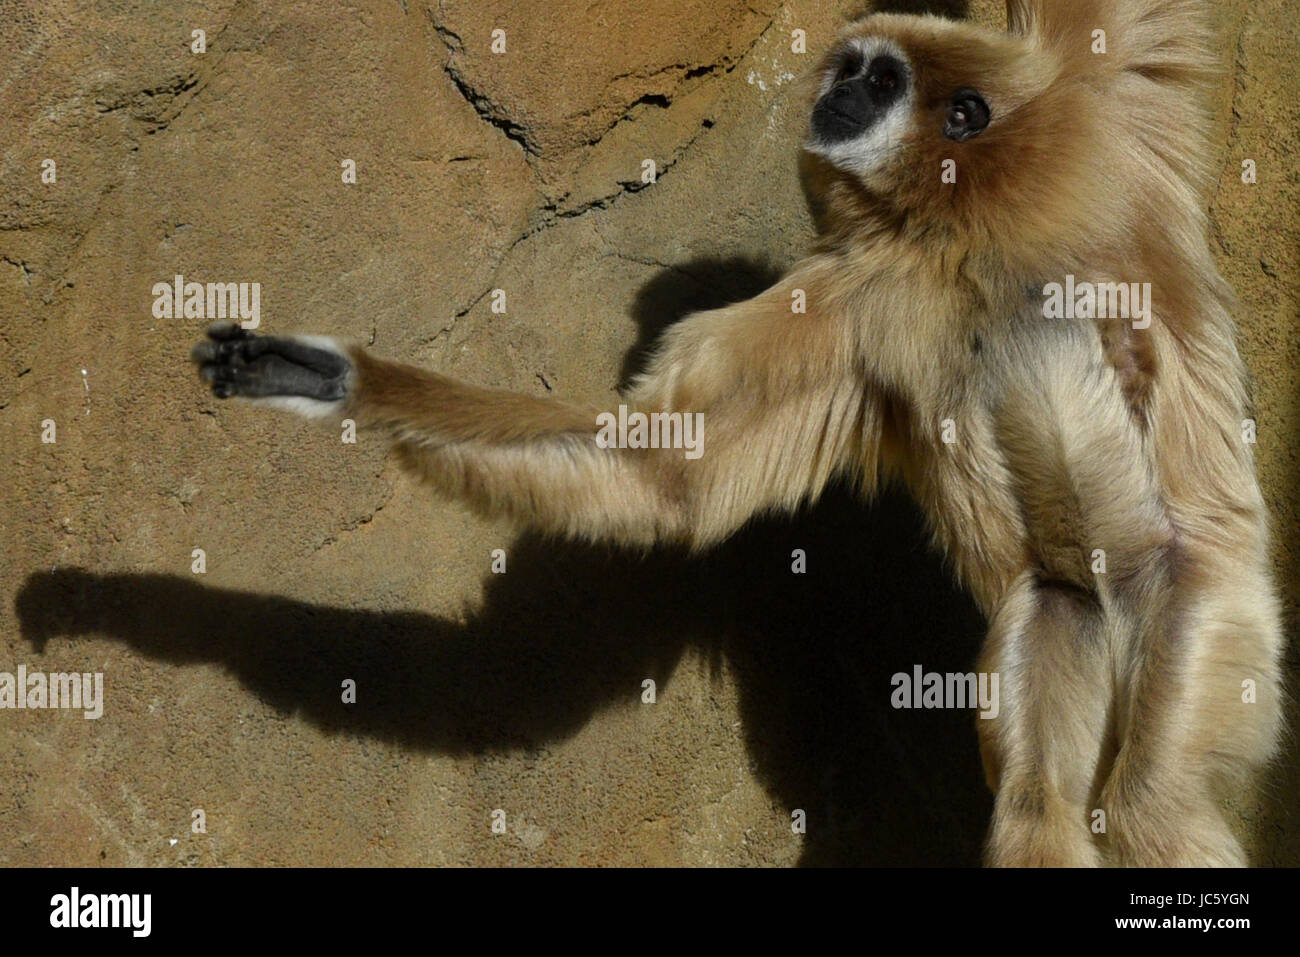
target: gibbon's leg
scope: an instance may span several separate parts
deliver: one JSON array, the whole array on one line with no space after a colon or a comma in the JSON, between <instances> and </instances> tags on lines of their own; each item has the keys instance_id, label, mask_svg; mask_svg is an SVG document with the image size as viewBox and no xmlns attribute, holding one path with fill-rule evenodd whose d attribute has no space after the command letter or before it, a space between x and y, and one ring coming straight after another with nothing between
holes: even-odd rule
<instances>
[{"instance_id":1,"label":"gibbon's leg","mask_svg":"<svg viewBox=\"0 0 1300 957\"><path fill-rule=\"evenodd\" d=\"M558 401L472 386L322 339L259 337L228 324L214 326L192 355L216 395L265 401L309 414L351 418L388 434L404 463L434 487L479 508L553 533L639 545L673 541L699 547L727 536L757 511L793 508L818 494L835 473L848 472L868 486L876 480L879 415L854 362L849 326L830 315L792 313L790 286L808 287L814 276L793 277L746 303L690 317L667 330L660 351L626 400L629 412L670 414L658 420L672 448L605 448L598 444L598 413L618 414L618 408L583 408Z\"/></svg>"},{"instance_id":2,"label":"gibbon's leg","mask_svg":"<svg viewBox=\"0 0 1300 957\"><path fill-rule=\"evenodd\" d=\"M1104 359L1098 333L1090 323L1048 324L1033 318L1009 326L1003 340L991 343L990 420L1022 518L1030 562L995 610L982 668L999 673L1000 713L996 719L979 721L986 767L997 794L988 852L990 863L1101 863L1108 843L1091 828L1114 827L1100 795L1120 740L1116 735L1116 698L1147 638L1136 638L1135 623L1166 621L1173 531L1162 500L1148 449L1113 370Z\"/></svg>"},{"instance_id":3,"label":"gibbon's leg","mask_svg":"<svg viewBox=\"0 0 1300 957\"><path fill-rule=\"evenodd\" d=\"M1043 582L1027 571L1014 584L993 618L979 670L999 674L998 715L977 720L985 769L996 796L985 861L992 866L1097 866L1102 860L1090 826L1106 756L1109 697L1110 656L1104 616L1095 596L1068 584Z\"/></svg>"},{"instance_id":4,"label":"gibbon's leg","mask_svg":"<svg viewBox=\"0 0 1300 957\"><path fill-rule=\"evenodd\" d=\"M1166 507L1148 440L1134 421L1113 370L1101 361L1095 328L1037 325L1017 327L1006 341L992 423L1019 501L1034 565L1010 592L995 617L986 667L1000 672L1001 713L984 732L984 752L998 791L989 858L1024 862L1046 860L1056 834L1099 809L1106 828L1093 845L1107 862L1129 865L1244 864L1243 854L1220 809L1217 795L1233 793L1267 756L1276 719L1275 606L1267 585L1262 546L1251 549L1249 509L1242 508L1240 551L1258 555L1257 564L1191 541L1175 525ZM1242 703L1241 679L1258 680L1259 704ZM1062 836L1060 847L1080 850Z\"/></svg>"},{"instance_id":5,"label":"gibbon's leg","mask_svg":"<svg viewBox=\"0 0 1300 957\"><path fill-rule=\"evenodd\" d=\"M1125 866L1245 866L1246 856L1223 813L1221 799L1240 792L1269 757L1277 735L1276 607L1264 572L1234 567L1234 557L1176 555L1172 568L1152 569L1127 585L1126 603L1145 626L1132 629L1136 645L1125 655L1130 667L1119 680L1116 719L1121 746L1100 799L1108 817L1107 841L1114 863ZM1256 682L1257 700L1243 700L1243 678Z\"/></svg>"}]
</instances>

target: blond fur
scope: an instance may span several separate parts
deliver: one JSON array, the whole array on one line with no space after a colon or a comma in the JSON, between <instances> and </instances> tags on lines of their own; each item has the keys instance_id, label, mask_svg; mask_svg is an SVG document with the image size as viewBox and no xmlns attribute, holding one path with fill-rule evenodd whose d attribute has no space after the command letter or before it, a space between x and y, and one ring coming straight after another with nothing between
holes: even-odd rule
<instances>
[{"instance_id":1,"label":"blond fur","mask_svg":"<svg viewBox=\"0 0 1300 957\"><path fill-rule=\"evenodd\" d=\"M560 534L642 545L671 541L701 549L726 537L758 512L792 509L843 476L869 494L886 480L904 481L928 516L934 535L991 623L981 669L1001 674L1002 713L980 724L984 762L997 797L986 857L991 864L1235 865L1246 860L1221 811L1271 754L1278 731L1280 626L1266 549L1266 514L1241 424L1249 415L1245 373L1234 344L1230 294L1205 240L1210 128L1203 95L1213 61L1201 3L1188 0L1010 0L1007 33L927 17L875 16L848 26L844 38L886 38L907 56L917 84L901 135L849 173L814 158L809 169L822 227L817 249L770 290L745 303L692 316L671 329L627 400L635 409L704 413L708 452L696 462L671 449L605 449L594 443L596 410L469 386L352 350L356 384L344 413L390 434L403 459L431 485L486 511ZM1150 281L1155 316L1145 331L1123 320L1044 320L1041 288L1070 274L1082 281ZM964 85L980 89L994 117L984 134L958 144L939 136L943 98ZM940 183L943 160L957 160L957 183ZM1095 29L1106 30L1108 53L1091 52ZM806 292L808 314L791 312L793 291ZM1243 702L1243 682L1254 683L1256 701ZM1098 549L1106 554L1106 573L1093 571Z\"/></svg>"}]
</instances>

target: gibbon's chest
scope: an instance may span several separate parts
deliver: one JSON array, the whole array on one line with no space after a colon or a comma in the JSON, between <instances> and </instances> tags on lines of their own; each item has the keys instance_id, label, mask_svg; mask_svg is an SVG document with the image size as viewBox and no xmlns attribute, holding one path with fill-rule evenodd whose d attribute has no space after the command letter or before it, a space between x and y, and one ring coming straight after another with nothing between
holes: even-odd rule
<instances>
[{"instance_id":1,"label":"gibbon's chest","mask_svg":"<svg viewBox=\"0 0 1300 957\"><path fill-rule=\"evenodd\" d=\"M1056 516L1078 512L1072 471L1085 464L1078 456L1127 454L1127 405L1093 322L1046 319L1040 313L1029 311L971 336L962 354L949 356L946 375L925 394L889 403L885 416L889 455L925 514L935 537L987 613L1025 567L1071 566L1089 547L1083 521L1060 521ZM1078 440L1087 433L1087 449Z\"/></svg>"}]
</instances>

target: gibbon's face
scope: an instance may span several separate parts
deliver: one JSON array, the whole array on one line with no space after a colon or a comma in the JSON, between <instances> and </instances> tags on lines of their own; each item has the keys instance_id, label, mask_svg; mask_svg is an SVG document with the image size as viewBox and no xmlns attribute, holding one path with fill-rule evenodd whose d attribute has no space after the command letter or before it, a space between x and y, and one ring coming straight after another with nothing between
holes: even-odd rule
<instances>
[{"instance_id":1,"label":"gibbon's face","mask_svg":"<svg viewBox=\"0 0 1300 957\"><path fill-rule=\"evenodd\" d=\"M965 207L973 192L986 201L1010 191L1008 169L1048 154L1052 144L1070 140L1085 111L1063 99L1052 86L1059 69L1024 37L934 18L877 14L847 27L814 76L815 96L805 149L882 199L904 206L948 209ZM941 165L954 160L958 173L956 194L939 190Z\"/></svg>"},{"instance_id":2,"label":"gibbon's face","mask_svg":"<svg viewBox=\"0 0 1300 957\"><path fill-rule=\"evenodd\" d=\"M867 176L884 166L904 148L904 144L912 135L918 95L916 73L905 50L886 36L866 34L841 41L821 69L819 93L812 111L807 149L846 172ZM986 128L989 114L985 103L982 114ZM970 127L970 136L983 131Z\"/></svg>"}]
</instances>

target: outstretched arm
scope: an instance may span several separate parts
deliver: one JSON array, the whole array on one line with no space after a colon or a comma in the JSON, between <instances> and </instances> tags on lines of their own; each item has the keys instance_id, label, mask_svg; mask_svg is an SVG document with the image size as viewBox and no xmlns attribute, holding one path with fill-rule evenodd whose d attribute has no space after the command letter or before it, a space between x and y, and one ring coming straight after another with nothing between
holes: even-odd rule
<instances>
[{"instance_id":1,"label":"outstretched arm","mask_svg":"<svg viewBox=\"0 0 1300 957\"><path fill-rule=\"evenodd\" d=\"M721 540L761 510L790 509L819 494L833 474L844 472L874 484L880 416L858 366L848 323L816 305L816 268L808 267L745 303L691 316L669 329L650 367L625 400L624 420L635 424L638 412L669 447L609 447L621 412L472 386L315 337L260 338L231 325L215 326L193 356L218 397L242 397L318 415L348 418L388 434L405 463L433 486L482 510L564 535L642 545L671 541L697 547ZM791 290L805 288L810 312L792 313Z\"/></svg>"}]
</instances>

